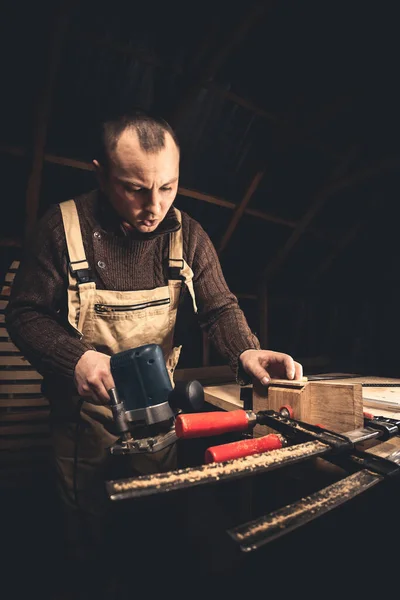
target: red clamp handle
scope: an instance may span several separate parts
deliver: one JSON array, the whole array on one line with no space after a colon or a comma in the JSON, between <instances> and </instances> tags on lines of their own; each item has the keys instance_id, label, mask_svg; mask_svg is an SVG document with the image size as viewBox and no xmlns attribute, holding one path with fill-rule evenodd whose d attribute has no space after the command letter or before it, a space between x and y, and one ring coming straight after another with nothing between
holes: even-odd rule
<instances>
[{"instance_id":1,"label":"red clamp handle","mask_svg":"<svg viewBox=\"0 0 400 600\"><path fill-rule=\"evenodd\" d=\"M243 410L239 409L232 411L224 412L220 411L188 414L180 414L176 417L175 424L175 431L178 438L185 438L183 439L211 436L236 431L244 431L248 429L249 425L249 421L248 414Z\"/></svg>"},{"instance_id":2,"label":"red clamp handle","mask_svg":"<svg viewBox=\"0 0 400 600\"><path fill-rule=\"evenodd\" d=\"M205 463L221 462L246 456L282 448L284 444L283 438L276 434L270 434L266 436L233 442L208 448L205 453Z\"/></svg>"}]
</instances>

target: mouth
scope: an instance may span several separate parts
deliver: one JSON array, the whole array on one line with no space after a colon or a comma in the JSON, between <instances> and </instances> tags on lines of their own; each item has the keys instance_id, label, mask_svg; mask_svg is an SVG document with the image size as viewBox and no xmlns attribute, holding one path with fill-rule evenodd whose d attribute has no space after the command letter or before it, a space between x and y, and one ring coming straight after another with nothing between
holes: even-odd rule
<instances>
[{"instance_id":1,"label":"mouth","mask_svg":"<svg viewBox=\"0 0 400 600\"><path fill-rule=\"evenodd\" d=\"M140 222L147 227L153 227L157 222L157 220L144 220Z\"/></svg>"}]
</instances>

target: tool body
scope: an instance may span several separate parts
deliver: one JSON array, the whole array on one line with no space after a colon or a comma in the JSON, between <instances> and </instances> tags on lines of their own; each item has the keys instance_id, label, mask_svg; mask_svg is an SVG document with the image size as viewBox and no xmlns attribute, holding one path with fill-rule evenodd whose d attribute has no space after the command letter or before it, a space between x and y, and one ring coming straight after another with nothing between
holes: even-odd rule
<instances>
[{"instance_id":1,"label":"tool body","mask_svg":"<svg viewBox=\"0 0 400 600\"><path fill-rule=\"evenodd\" d=\"M111 371L116 386L109 390L110 405L114 418L115 433L119 436L119 440L110 449L111 454L128 454L144 452L156 452L176 441L175 418L182 411L200 411L204 404L204 392L200 383L195 380L172 385L161 347L156 344L148 344L114 354L110 360Z\"/></svg>"}]
</instances>

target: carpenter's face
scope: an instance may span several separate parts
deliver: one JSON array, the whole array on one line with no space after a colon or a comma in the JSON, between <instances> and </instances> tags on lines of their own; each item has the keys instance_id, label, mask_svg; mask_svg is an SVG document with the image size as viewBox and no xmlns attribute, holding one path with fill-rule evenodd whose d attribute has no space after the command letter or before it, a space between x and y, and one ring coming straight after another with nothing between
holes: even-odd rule
<instances>
[{"instance_id":1,"label":"carpenter's face","mask_svg":"<svg viewBox=\"0 0 400 600\"><path fill-rule=\"evenodd\" d=\"M165 217L177 194L179 173L179 151L170 133L165 132L165 147L155 152L146 152L141 148L137 134L135 130L126 129L121 135L109 158L109 165L106 172L94 161L100 176L101 187L108 197L111 203L122 219L142 233L148 233L154 231Z\"/></svg>"}]
</instances>

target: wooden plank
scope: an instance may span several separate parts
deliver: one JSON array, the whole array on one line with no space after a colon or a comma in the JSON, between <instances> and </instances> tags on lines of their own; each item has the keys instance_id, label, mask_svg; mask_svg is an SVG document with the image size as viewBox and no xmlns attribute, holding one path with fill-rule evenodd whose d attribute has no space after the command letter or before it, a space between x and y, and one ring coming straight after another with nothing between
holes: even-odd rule
<instances>
[{"instance_id":1,"label":"wooden plank","mask_svg":"<svg viewBox=\"0 0 400 600\"><path fill-rule=\"evenodd\" d=\"M3 310L4 311L8 303L8 302L9 301L0 299L0 310Z\"/></svg>"},{"instance_id":2,"label":"wooden plank","mask_svg":"<svg viewBox=\"0 0 400 600\"><path fill-rule=\"evenodd\" d=\"M18 411L14 409L13 412L8 412L4 411L0 412L0 426L2 423L19 422L44 421L48 421L50 413L46 406L43 410L39 410L35 411L31 410L28 411L24 410Z\"/></svg>"},{"instance_id":3,"label":"wooden plank","mask_svg":"<svg viewBox=\"0 0 400 600\"><path fill-rule=\"evenodd\" d=\"M14 397L0 398L0 408L25 407L32 407L49 406L49 401L45 398L39 396L35 398L18 398Z\"/></svg>"},{"instance_id":4,"label":"wooden plank","mask_svg":"<svg viewBox=\"0 0 400 600\"><path fill-rule=\"evenodd\" d=\"M240 393L241 387L235 383L222 385L210 386L204 387L204 391L205 401L218 408L228 411L237 408L243 409L243 403L240 397Z\"/></svg>"},{"instance_id":5,"label":"wooden plank","mask_svg":"<svg viewBox=\"0 0 400 600\"><path fill-rule=\"evenodd\" d=\"M48 422L21 423L17 422L13 422L3 425L0 420L0 436L20 436L39 435L44 434L48 435L50 432L50 427Z\"/></svg>"},{"instance_id":6,"label":"wooden plank","mask_svg":"<svg viewBox=\"0 0 400 600\"><path fill-rule=\"evenodd\" d=\"M20 366L22 367L31 366L27 359L21 355L19 356L15 355L12 355L8 356L0 356L0 368L2 367L15 366ZM25 371L20 371L23 372Z\"/></svg>"},{"instance_id":7,"label":"wooden plank","mask_svg":"<svg viewBox=\"0 0 400 600\"><path fill-rule=\"evenodd\" d=\"M27 465L48 461L51 457L52 453L52 449L49 445L45 447L36 447L28 449L4 450L0 452L0 466L4 467L4 466L21 463Z\"/></svg>"},{"instance_id":8,"label":"wooden plank","mask_svg":"<svg viewBox=\"0 0 400 600\"><path fill-rule=\"evenodd\" d=\"M0 370L0 386L4 381L8 381L25 380L23 381L32 380L41 380L44 378L37 371L33 370Z\"/></svg>"},{"instance_id":9,"label":"wooden plank","mask_svg":"<svg viewBox=\"0 0 400 600\"><path fill-rule=\"evenodd\" d=\"M6 341L1 341L0 344L0 352L4 353L9 352L13 352L20 353L20 350L11 342Z\"/></svg>"},{"instance_id":10,"label":"wooden plank","mask_svg":"<svg viewBox=\"0 0 400 600\"><path fill-rule=\"evenodd\" d=\"M20 262L21 261L13 261L10 268L11 269L17 270L19 268Z\"/></svg>"},{"instance_id":11,"label":"wooden plank","mask_svg":"<svg viewBox=\"0 0 400 600\"><path fill-rule=\"evenodd\" d=\"M0 418L0 436L22 436L36 434L49 434L50 432L49 423L44 423L20 424L19 423L3 425Z\"/></svg>"},{"instance_id":12,"label":"wooden plank","mask_svg":"<svg viewBox=\"0 0 400 600\"><path fill-rule=\"evenodd\" d=\"M8 437L0 438L0 450L23 449L33 448L38 447L47 447L51 446L51 438L44 435L40 437L28 437L30 436L15 438Z\"/></svg>"},{"instance_id":13,"label":"wooden plank","mask_svg":"<svg viewBox=\"0 0 400 600\"><path fill-rule=\"evenodd\" d=\"M5 277L5 282L7 283L11 283L13 282L15 277L15 273L11 272L8 272Z\"/></svg>"},{"instance_id":14,"label":"wooden plank","mask_svg":"<svg viewBox=\"0 0 400 600\"><path fill-rule=\"evenodd\" d=\"M11 292L11 286L7 285L4 285L1 289L1 295L5 300L7 299L3 297L9 297Z\"/></svg>"},{"instance_id":15,"label":"wooden plank","mask_svg":"<svg viewBox=\"0 0 400 600\"><path fill-rule=\"evenodd\" d=\"M9 394L41 394L41 384L37 383L30 384L26 384L18 383L16 384L9 382L5 383L0 383L0 395Z\"/></svg>"},{"instance_id":16,"label":"wooden plank","mask_svg":"<svg viewBox=\"0 0 400 600\"><path fill-rule=\"evenodd\" d=\"M5 315L2 313L0 313L0 323L5 323Z\"/></svg>"}]
</instances>

